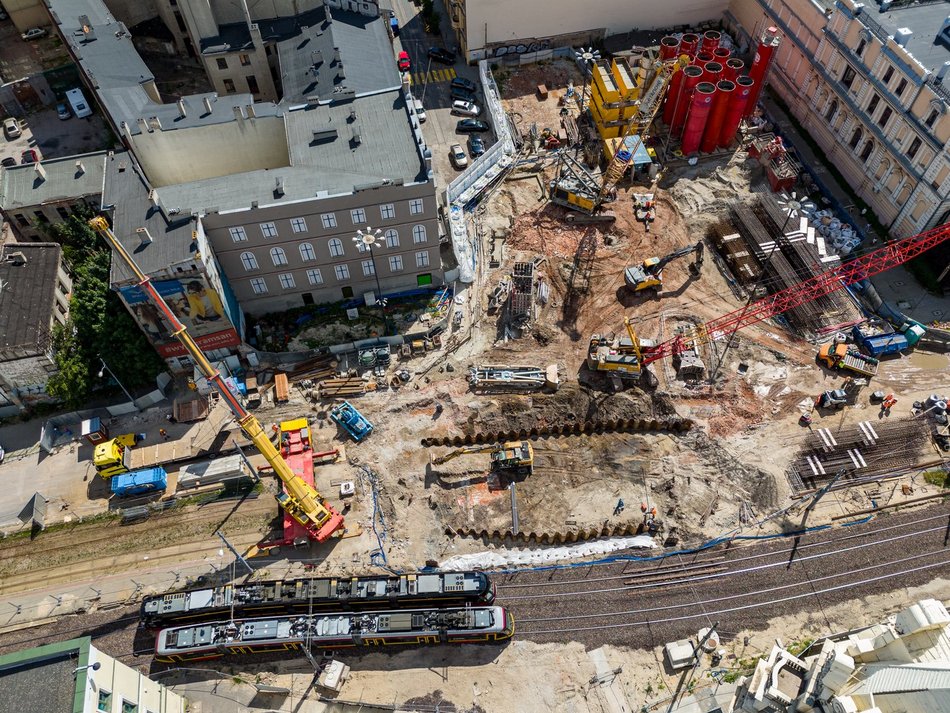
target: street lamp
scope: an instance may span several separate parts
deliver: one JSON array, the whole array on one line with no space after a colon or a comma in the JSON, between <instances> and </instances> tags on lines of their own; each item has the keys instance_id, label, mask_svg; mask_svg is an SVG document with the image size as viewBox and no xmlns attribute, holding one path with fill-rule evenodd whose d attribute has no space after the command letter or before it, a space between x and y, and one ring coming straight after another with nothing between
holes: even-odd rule
<instances>
[{"instance_id":1,"label":"street lamp","mask_svg":"<svg viewBox=\"0 0 950 713\"><path fill-rule=\"evenodd\" d=\"M90 669L94 671L98 671L101 667L101 662L94 662L94 663L76 667L72 672L73 677L77 676L80 671L84 671Z\"/></svg>"},{"instance_id":2,"label":"street lamp","mask_svg":"<svg viewBox=\"0 0 950 713\"><path fill-rule=\"evenodd\" d=\"M384 329L387 329L388 323L385 311L386 301L383 297L375 261L374 247L382 241L382 230L378 228L374 230L371 226L367 226L365 230L359 229L353 239L354 243L360 246L360 251L369 250L375 279L377 288L376 300L379 305L384 325Z\"/></svg>"},{"instance_id":3,"label":"street lamp","mask_svg":"<svg viewBox=\"0 0 950 713\"><path fill-rule=\"evenodd\" d=\"M130 402L134 403L134 399L114 373L108 366L102 357L99 356L102 367L98 373L98 378L102 378L107 371L113 380L114 379Z\"/></svg>"},{"instance_id":4,"label":"street lamp","mask_svg":"<svg viewBox=\"0 0 950 713\"><path fill-rule=\"evenodd\" d=\"M582 118L584 114L584 103L592 64L596 61L600 59L600 52L590 47L589 47L586 49L575 50L575 55L578 62L582 64L584 75L584 79L583 90L581 94L580 107L580 117Z\"/></svg>"}]
</instances>

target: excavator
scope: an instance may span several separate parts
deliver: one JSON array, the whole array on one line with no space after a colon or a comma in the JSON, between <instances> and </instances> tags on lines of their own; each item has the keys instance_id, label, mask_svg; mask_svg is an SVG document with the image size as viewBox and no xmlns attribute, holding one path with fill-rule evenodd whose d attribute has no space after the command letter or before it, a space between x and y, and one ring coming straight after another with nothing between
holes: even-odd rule
<instances>
[{"instance_id":1,"label":"excavator","mask_svg":"<svg viewBox=\"0 0 950 713\"><path fill-rule=\"evenodd\" d=\"M513 471L520 475L530 475L533 469L534 455L533 448L528 441L511 441L500 444L466 446L455 450L432 460L433 465L440 465L462 455L489 452L493 471Z\"/></svg>"},{"instance_id":2,"label":"excavator","mask_svg":"<svg viewBox=\"0 0 950 713\"><path fill-rule=\"evenodd\" d=\"M89 220L90 227L104 239L138 279L138 285L164 317L172 333L182 345L199 370L230 409L241 428L271 467L283 485L283 491L276 496L280 506L307 531L308 537L322 543L343 527L344 519L332 507L321 494L294 472L280 454L261 424L243 405L227 385L161 295L112 231L106 219L100 216Z\"/></svg>"},{"instance_id":3,"label":"excavator","mask_svg":"<svg viewBox=\"0 0 950 713\"><path fill-rule=\"evenodd\" d=\"M633 328L629 316L624 322L627 338L608 335L593 334L590 340L587 361L587 365L590 370L604 372L622 379L639 379L643 371L643 352L657 345L654 341L638 337Z\"/></svg>"},{"instance_id":4,"label":"excavator","mask_svg":"<svg viewBox=\"0 0 950 713\"><path fill-rule=\"evenodd\" d=\"M695 275L699 275L704 259L704 243L700 240L694 245L682 248L661 257L652 257L645 260L640 264L629 266L624 271L624 278L626 286L634 292L638 292L651 289L658 293L662 290L662 269L672 261L695 252L696 256L694 262L690 264L690 272Z\"/></svg>"}]
</instances>

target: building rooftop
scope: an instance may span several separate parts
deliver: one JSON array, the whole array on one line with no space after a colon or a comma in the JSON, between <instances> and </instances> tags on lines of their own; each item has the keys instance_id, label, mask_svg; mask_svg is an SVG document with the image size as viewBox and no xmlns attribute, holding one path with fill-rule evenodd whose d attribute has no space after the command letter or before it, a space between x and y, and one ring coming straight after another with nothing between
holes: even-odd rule
<instances>
[{"instance_id":1,"label":"building rooftop","mask_svg":"<svg viewBox=\"0 0 950 713\"><path fill-rule=\"evenodd\" d=\"M61 264L61 247L56 243L7 243L0 248L0 348L5 350L18 349L35 353L43 353L49 345L51 316L54 305L58 271Z\"/></svg>"},{"instance_id":2,"label":"building rooftop","mask_svg":"<svg viewBox=\"0 0 950 713\"><path fill-rule=\"evenodd\" d=\"M291 166L259 170L161 187L156 191L163 205L180 206L183 212L202 212L211 206L222 212L249 208L254 201L261 207L322 196L353 192L354 188L401 180L406 183L426 180L426 170L416 146L403 93L395 90L333 105L310 105L286 111L284 115ZM275 191L277 178L283 181L283 195L278 195Z\"/></svg>"},{"instance_id":3,"label":"building rooftop","mask_svg":"<svg viewBox=\"0 0 950 713\"><path fill-rule=\"evenodd\" d=\"M77 694L80 684L85 687L87 678L84 671L74 676L72 671L89 659L89 637L80 639L43 646L0 656L0 690L4 691L0 699L0 713L21 713L25 711L42 711L46 713L72 713L76 710L82 711L82 696ZM84 651L85 659L79 658Z\"/></svg>"},{"instance_id":4,"label":"building rooftop","mask_svg":"<svg viewBox=\"0 0 950 713\"><path fill-rule=\"evenodd\" d=\"M22 165L5 169L0 186L0 207L8 211L30 206L34 206L98 194L102 192L104 158L107 152L103 151L60 159L44 160L39 164ZM41 165L45 175L38 174L36 165ZM78 161L83 165L77 166Z\"/></svg>"},{"instance_id":5,"label":"building rooftop","mask_svg":"<svg viewBox=\"0 0 950 713\"><path fill-rule=\"evenodd\" d=\"M887 12L880 12L878 8L868 7L865 11L868 18L879 23L888 35L894 36L899 28L907 28L913 33L907 41L905 47L922 65L933 72L937 72L950 58L950 37L943 23L950 14L950 4L945 1L926 3L907 3L900 7L896 1Z\"/></svg>"},{"instance_id":6,"label":"building rooftop","mask_svg":"<svg viewBox=\"0 0 950 713\"><path fill-rule=\"evenodd\" d=\"M163 207L154 205L149 196L150 188L139 167L126 151L107 156L105 163L102 207L112 212L113 232L119 240L129 251L141 269L147 274L173 270L175 265L196 261L197 242L193 240L194 223L188 211L170 217ZM119 260L113 260L111 280L115 284L132 280L134 276L127 266ZM146 228L151 241L144 240L137 228Z\"/></svg>"}]
</instances>

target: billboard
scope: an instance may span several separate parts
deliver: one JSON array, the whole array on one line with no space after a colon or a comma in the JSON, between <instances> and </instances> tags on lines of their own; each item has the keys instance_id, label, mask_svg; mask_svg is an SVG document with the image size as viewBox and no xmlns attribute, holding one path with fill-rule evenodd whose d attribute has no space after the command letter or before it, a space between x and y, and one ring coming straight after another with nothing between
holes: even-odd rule
<instances>
[{"instance_id":1,"label":"billboard","mask_svg":"<svg viewBox=\"0 0 950 713\"><path fill-rule=\"evenodd\" d=\"M164 299L191 336L203 350L209 350L235 347L240 344L240 338L227 316L220 297L202 275L179 280L156 280L151 283ZM119 287L119 292L139 326L160 355L165 358L185 355L185 350L176 339L156 306L151 303L143 290L137 285Z\"/></svg>"}]
</instances>

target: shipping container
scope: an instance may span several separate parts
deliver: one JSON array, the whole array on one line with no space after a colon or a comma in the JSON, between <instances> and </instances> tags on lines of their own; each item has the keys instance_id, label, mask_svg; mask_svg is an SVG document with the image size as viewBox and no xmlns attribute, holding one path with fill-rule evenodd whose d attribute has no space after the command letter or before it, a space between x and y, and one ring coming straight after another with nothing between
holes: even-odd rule
<instances>
[{"instance_id":1,"label":"shipping container","mask_svg":"<svg viewBox=\"0 0 950 713\"><path fill-rule=\"evenodd\" d=\"M155 491L164 491L167 486L167 473L162 467L156 467L143 470L134 471L114 476L110 481L111 492L118 497L137 495Z\"/></svg>"}]
</instances>

